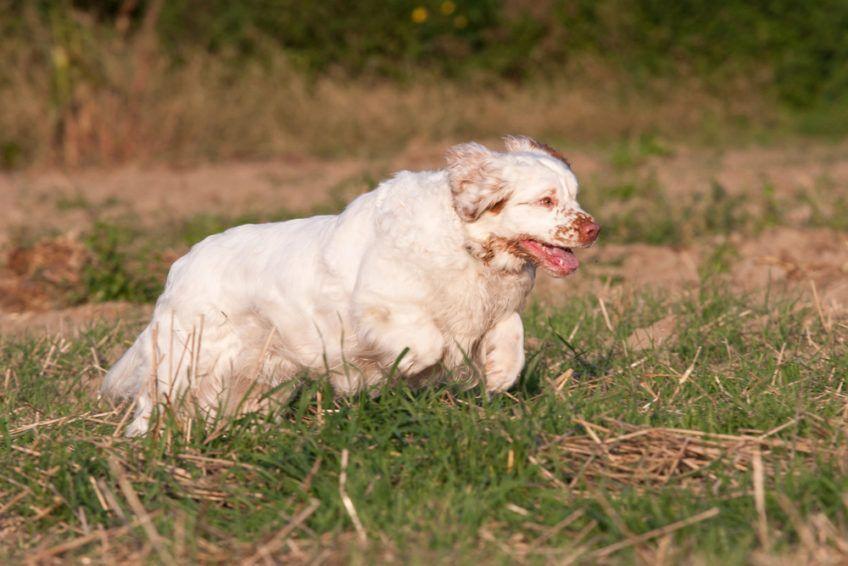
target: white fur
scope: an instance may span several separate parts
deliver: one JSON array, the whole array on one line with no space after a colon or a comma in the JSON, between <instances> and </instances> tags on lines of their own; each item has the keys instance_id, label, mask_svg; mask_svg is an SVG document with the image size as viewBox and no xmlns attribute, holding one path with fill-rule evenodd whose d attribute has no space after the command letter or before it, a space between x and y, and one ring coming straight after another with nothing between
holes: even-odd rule
<instances>
[{"instance_id":1,"label":"white fur","mask_svg":"<svg viewBox=\"0 0 848 566\"><path fill-rule=\"evenodd\" d=\"M190 397L204 411L262 407L261 394L306 372L328 374L337 392L343 395L382 384L393 371L414 384L450 375L468 377L467 367L479 368L489 390L502 391L513 385L524 364L523 327L518 313L534 283L535 265L493 244L523 234L573 247L584 245L565 229L581 210L576 202L577 182L569 167L527 138L508 138L508 153L496 153L474 143L455 147L448 153L448 170L400 173L353 201L341 214L265 224L240 226L205 239L173 264L150 324L107 375L103 392L136 399L136 414L127 434L145 433L154 403ZM553 211L534 204L540 195L553 192L559 201ZM496 213L487 210L504 197L509 200Z\"/></svg>"}]
</instances>

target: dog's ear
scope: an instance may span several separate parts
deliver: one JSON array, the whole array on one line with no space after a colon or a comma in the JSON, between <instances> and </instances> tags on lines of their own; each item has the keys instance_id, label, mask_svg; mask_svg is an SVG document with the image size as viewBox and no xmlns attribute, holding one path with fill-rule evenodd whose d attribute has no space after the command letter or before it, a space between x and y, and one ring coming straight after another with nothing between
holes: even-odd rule
<instances>
[{"instance_id":1,"label":"dog's ear","mask_svg":"<svg viewBox=\"0 0 848 566\"><path fill-rule=\"evenodd\" d=\"M501 177L495 161L495 154L485 147L477 143L472 142L455 146L449 149L446 155L448 177L453 197L454 207L460 217L467 222L473 222L488 210L500 210L509 195L505 182Z\"/></svg>"},{"instance_id":2,"label":"dog's ear","mask_svg":"<svg viewBox=\"0 0 848 566\"><path fill-rule=\"evenodd\" d=\"M512 152L520 152L543 153L548 155L563 162L567 167L571 168L571 164L563 154L554 148L527 136L522 136L506 136L503 138L507 151Z\"/></svg>"}]
</instances>

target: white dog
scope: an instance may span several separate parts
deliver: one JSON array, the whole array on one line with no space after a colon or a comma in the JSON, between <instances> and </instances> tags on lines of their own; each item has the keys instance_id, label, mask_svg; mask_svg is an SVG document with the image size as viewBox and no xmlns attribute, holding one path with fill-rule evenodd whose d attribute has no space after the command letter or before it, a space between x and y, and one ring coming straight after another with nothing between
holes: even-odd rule
<instances>
[{"instance_id":1,"label":"white dog","mask_svg":"<svg viewBox=\"0 0 848 566\"><path fill-rule=\"evenodd\" d=\"M537 266L560 278L579 267L571 248L592 245L600 228L576 202L578 183L566 160L554 149L526 137L506 137L507 153L494 152L473 142L449 149L446 170L400 173L352 202L341 214L235 228L207 238L173 264L149 325L107 375L102 391L110 395L132 397L136 403L135 418L126 432L130 435L145 433L153 405L190 396L198 407L209 412L259 408L274 394L279 398L281 385L310 370L328 375L337 393L345 394L380 385L392 374L418 385L430 376L465 375L477 367L489 391L504 391L515 383L524 363L523 328L519 313L533 285Z\"/></svg>"}]
</instances>

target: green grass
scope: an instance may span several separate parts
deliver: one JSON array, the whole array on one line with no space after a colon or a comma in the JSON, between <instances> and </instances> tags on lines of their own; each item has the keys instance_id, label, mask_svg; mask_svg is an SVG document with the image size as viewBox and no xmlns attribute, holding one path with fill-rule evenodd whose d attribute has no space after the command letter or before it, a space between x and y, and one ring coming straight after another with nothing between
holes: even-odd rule
<instances>
[{"instance_id":1,"label":"green grass","mask_svg":"<svg viewBox=\"0 0 848 566\"><path fill-rule=\"evenodd\" d=\"M605 240L622 243L645 243L653 245L683 245L709 236L726 236L732 232L754 234L766 227L780 223L766 189L759 195L732 195L719 183L713 182L709 190L673 195L651 173L647 176L628 170L619 181L608 185L590 186L580 194L587 210L598 210L597 216L604 228Z\"/></svg>"},{"instance_id":2,"label":"green grass","mask_svg":"<svg viewBox=\"0 0 848 566\"><path fill-rule=\"evenodd\" d=\"M622 143L611 148L609 160L611 174L602 180L590 179L585 181L579 196L582 205L596 216L603 227L603 241L619 243L643 243L653 245L691 245L735 235L755 236L772 227L848 229L848 199L837 182L825 176L808 186L779 192L768 179L757 185L732 191L714 179L706 189L675 190L659 181L655 172L668 154L636 149L633 157L621 158L621 147L638 147L639 142ZM659 159L658 163L644 163L649 158Z\"/></svg>"},{"instance_id":3,"label":"green grass","mask_svg":"<svg viewBox=\"0 0 848 566\"><path fill-rule=\"evenodd\" d=\"M844 379L848 372L845 325L824 329L812 309L797 302L731 295L716 281L673 301L647 294L606 302L610 329L594 297L576 298L560 309L534 305L524 314L529 336L528 363L518 387L509 395L487 397L478 390L462 391L446 386L415 392L401 386L386 388L380 396L336 400L321 379L308 385L273 417L254 415L187 429L166 413L154 435L132 440L111 437L123 414L94 399L103 370L137 329L97 326L72 339L4 338L0 350L0 377L6 376L0 403L0 560L12 561L104 528L106 534L59 556L100 561L139 557L155 562L162 560L140 526L119 530L137 515L120 480L128 480L160 537L159 551L183 560L225 560L250 556L315 501L318 505L290 535L294 546L280 545L274 556L300 562L322 555L325 559L469 563L481 560L543 562L573 558L590 564L604 547L716 508L718 515L672 533L666 550L678 559L701 557L709 562L742 563L761 547L755 528L758 516L752 494L752 445L718 439L714 455L699 457L685 446L700 447L698 438L660 431L661 427L734 435L754 435L783 426L762 446L770 553L783 554L805 549L798 534L809 528L821 536L817 551L836 553L835 541L823 535L826 523L845 533ZM676 332L660 346L637 352L626 345L631 332L671 313L676 317ZM341 457L344 450L350 454L345 487L369 542L362 547L340 494ZM660 537L609 554L610 559L628 562L656 555ZM680 465L660 478L644 473L651 462L672 458L681 449L700 469ZM591 438L610 438L644 428L656 428L655 434L610 443L606 454ZM638 459L621 463L634 450Z\"/></svg>"},{"instance_id":4,"label":"green grass","mask_svg":"<svg viewBox=\"0 0 848 566\"><path fill-rule=\"evenodd\" d=\"M162 287L164 261L160 249L148 240L144 240L139 250L138 232L128 225L96 221L85 236L83 242L91 258L84 269L82 295L77 300L101 301L120 300L135 302L153 301L161 293Z\"/></svg>"}]
</instances>

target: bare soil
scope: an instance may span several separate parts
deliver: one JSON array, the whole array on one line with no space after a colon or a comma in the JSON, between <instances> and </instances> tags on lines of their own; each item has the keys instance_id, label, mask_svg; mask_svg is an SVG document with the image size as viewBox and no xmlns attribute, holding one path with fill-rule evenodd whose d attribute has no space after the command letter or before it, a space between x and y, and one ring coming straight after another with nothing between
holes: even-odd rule
<instances>
[{"instance_id":1,"label":"bare soil","mask_svg":"<svg viewBox=\"0 0 848 566\"><path fill-rule=\"evenodd\" d=\"M100 321L118 321L130 325L141 323L152 314L152 305L126 303L128 302L107 302L41 311L9 312L0 312L0 335L12 334L17 335L29 334L34 335L73 335Z\"/></svg>"},{"instance_id":2,"label":"bare soil","mask_svg":"<svg viewBox=\"0 0 848 566\"><path fill-rule=\"evenodd\" d=\"M848 314L848 236L832 230L814 229L773 228L755 238L739 242L729 273L719 274L736 292L757 295L765 290L817 302L825 315L838 318ZM580 255L583 266L575 275L560 281L544 276L539 278L536 292L548 302L560 302L577 293L589 292L602 297L614 292L650 289L659 292L682 292L697 287L700 280L699 265L712 249L708 243L681 248L665 246L601 244Z\"/></svg>"}]
</instances>

